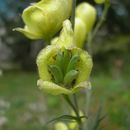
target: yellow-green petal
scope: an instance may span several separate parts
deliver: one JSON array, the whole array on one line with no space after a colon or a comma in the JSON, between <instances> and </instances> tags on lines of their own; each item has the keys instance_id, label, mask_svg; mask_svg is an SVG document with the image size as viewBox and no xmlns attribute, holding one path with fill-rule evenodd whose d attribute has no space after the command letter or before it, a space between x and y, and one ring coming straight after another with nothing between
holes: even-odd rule
<instances>
[{"instance_id":1,"label":"yellow-green petal","mask_svg":"<svg viewBox=\"0 0 130 130\"><path fill-rule=\"evenodd\" d=\"M24 35L30 39L41 39L42 35L41 37L41 34L35 33L29 30L27 26L24 27L26 28L17 28L13 29L13 31L17 31L23 33Z\"/></svg>"},{"instance_id":2,"label":"yellow-green petal","mask_svg":"<svg viewBox=\"0 0 130 130\"><path fill-rule=\"evenodd\" d=\"M81 82L85 82L83 81L89 80L90 75L93 65L92 59L90 55L85 51L82 50L80 56L80 60L78 64L77 68L79 71L79 76L77 77L76 84L79 84Z\"/></svg>"},{"instance_id":3,"label":"yellow-green petal","mask_svg":"<svg viewBox=\"0 0 130 130\"><path fill-rule=\"evenodd\" d=\"M90 82L83 82L75 86L73 87L75 88L72 88L68 89L63 86L60 86L50 81L46 81L39 79L41 80L38 80L37 84L41 91L42 90L44 92L46 92L52 95L62 95L60 94L70 95L75 93L83 89L91 89L91 87Z\"/></svg>"},{"instance_id":4,"label":"yellow-green petal","mask_svg":"<svg viewBox=\"0 0 130 130\"><path fill-rule=\"evenodd\" d=\"M63 48L61 47L65 47L67 50L67 48L71 48L75 46L74 43L74 34L72 29L72 25L70 21L69 20L65 20L63 23L63 28L61 32L59 37L58 38L56 42L55 40L55 45L56 43L59 47Z\"/></svg>"},{"instance_id":5,"label":"yellow-green petal","mask_svg":"<svg viewBox=\"0 0 130 130\"><path fill-rule=\"evenodd\" d=\"M37 84L41 90L50 94L55 95L66 94L67 95L72 94L72 91L68 89L64 88L66 87L60 86L52 82L40 80L38 80Z\"/></svg>"},{"instance_id":6,"label":"yellow-green petal","mask_svg":"<svg viewBox=\"0 0 130 130\"><path fill-rule=\"evenodd\" d=\"M79 54L80 58L79 63L78 63L76 68L79 72L78 77L76 79L76 84L78 84L85 81L89 80L89 78L93 65L92 59L90 55L89 56L88 52L76 47L75 47L73 48L72 49L72 53L75 54Z\"/></svg>"},{"instance_id":7,"label":"yellow-green petal","mask_svg":"<svg viewBox=\"0 0 130 130\"><path fill-rule=\"evenodd\" d=\"M49 80L51 80L51 76L49 72L48 71L48 64L53 63L53 55L54 57L57 52L58 52L58 48L57 47L52 45L53 46L48 46L42 50L40 52L37 58L37 62L36 60L37 64L40 78L43 80L51 81Z\"/></svg>"},{"instance_id":8,"label":"yellow-green petal","mask_svg":"<svg viewBox=\"0 0 130 130\"><path fill-rule=\"evenodd\" d=\"M82 82L74 86L72 90L72 93L75 93L81 90L86 89L91 89L91 83L87 81L83 81L85 82Z\"/></svg>"}]
</instances>

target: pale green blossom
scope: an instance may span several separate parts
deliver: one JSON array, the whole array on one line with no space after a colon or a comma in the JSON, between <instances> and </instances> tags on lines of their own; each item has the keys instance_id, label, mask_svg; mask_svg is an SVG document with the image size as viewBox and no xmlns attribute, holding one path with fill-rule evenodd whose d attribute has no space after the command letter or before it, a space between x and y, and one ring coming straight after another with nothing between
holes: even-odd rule
<instances>
[{"instance_id":1,"label":"pale green blossom","mask_svg":"<svg viewBox=\"0 0 130 130\"><path fill-rule=\"evenodd\" d=\"M62 22L66 19L70 17L72 6L72 0L41 0L40 2L36 3L33 4L28 7L24 10L22 14L22 18L25 24L25 27L23 28L19 28L13 29L22 33L26 36L31 39L49 39L60 30L62 26Z\"/></svg>"},{"instance_id":2,"label":"pale green blossom","mask_svg":"<svg viewBox=\"0 0 130 130\"><path fill-rule=\"evenodd\" d=\"M85 51L81 49L76 47L74 43L74 35L72 30L70 21L68 20L66 20L63 24L63 30L62 30L60 35L53 43L53 45L50 45L43 49L39 54L37 58L37 64L40 78L37 83L40 89L44 91L54 95L65 94L72 94L84 88L90 87L90 83L88 82L90 74L92 67L92 60L90 55ZM58 62L58 65L57 63L57 59L60 55L61 53L61 62ZM75 58L74 65L72 62L72 64L70 63L74 60L72 59ZM65 53L67 56L69 57L65 57ZM70 54L70 58L69 56Z\"/></svg>"}]
</instances>

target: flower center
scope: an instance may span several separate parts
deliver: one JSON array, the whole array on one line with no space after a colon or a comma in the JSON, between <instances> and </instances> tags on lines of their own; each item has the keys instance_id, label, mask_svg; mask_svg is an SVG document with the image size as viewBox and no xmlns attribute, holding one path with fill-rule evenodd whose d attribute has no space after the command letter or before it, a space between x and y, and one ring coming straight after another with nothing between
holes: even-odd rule
<instances>
[{"instance_id":1,"label":"flower center","mask_svg":"<svg viewBox=\"0 0 130 130\"><path fill-rule=\"evenodd\" d=\"M64 50L57 53L54 58L55 60L54 64L50 64L48 67L48 69L52 76L52 80L57 84L62 85L68 88L74 85L75 83L75 81L79 73L79 72L76 68L77 65L80 59L80 56L77 54L73 54L71 50L64 49Z\"/></svg>"}]
</instances>

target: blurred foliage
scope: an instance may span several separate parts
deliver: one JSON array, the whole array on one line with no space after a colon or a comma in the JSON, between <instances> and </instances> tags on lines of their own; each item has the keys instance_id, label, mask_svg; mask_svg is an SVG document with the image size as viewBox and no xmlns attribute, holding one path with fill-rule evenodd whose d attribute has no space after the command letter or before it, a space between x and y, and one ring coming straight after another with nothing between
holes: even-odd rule
<instances>
[{"instance_id":1,"label":"blurred foliage","mask_svg":"<svg viewBox=\"0 0 130 130\"><path fill-rule=\"evenodd\" d=\"M38 76L34 73L16 72L10 71L12 72L5 72L2 77L0 77L0 91L0 117L6 117L7 121L2 129L0 124L0 129L5 130L36 130L34 129L41 130L53 130L52 126L48 124L47 128L44 126L46 122L55 117L60 115L63 113L70 112L70 109L65 107L67 104L62 102L64 98L43 94L37 88L36 83ZM101 123L102 130L130 130L130 100L129 85L130 87L129 78L129 72L128 75L124 74L124 71L120 72L120 77L116 78L114 69L112 73L108 73L106 76L106 72L102 71L93 75L92 76L92 85L93 87L91 105L91 113L89 118L92 118L92 122L97 114L97 111L100 103L102 106L101 116L107 115L104 118ZM84 92L80 95L78 95L78 100L80 100L79 105L83 106L85 93Z\"/></svg>"},{"instance_id":2,"label":"blurred foliage","mask_svg":"<svg viewBox=\"0 0 130 130\"><path fill-rule=\"evenodd\" d=\"M26 38L22 35L16 32L13 32L12 29L19 26L23 26L22 20L20 16L24 8L25 8L31 3L29 2L34 2L31 0L26 1L22 0L18 0L20 1L14 0L9 0L11 1L5 0L0 0L0 32L3 28L4 32L2 35L0 35L1 42L3 43L11 49L13 54L12 61L13 62L18 63L23 69L27 69L30 70L36 67L35 64L35 59L38 52L40 48L38 48L34 49L34 56L33 53L33 47L36 45L32 45L32 41ZM41 45L38 41L39 46L41 46Z\"/></svg>"}]
</instances>

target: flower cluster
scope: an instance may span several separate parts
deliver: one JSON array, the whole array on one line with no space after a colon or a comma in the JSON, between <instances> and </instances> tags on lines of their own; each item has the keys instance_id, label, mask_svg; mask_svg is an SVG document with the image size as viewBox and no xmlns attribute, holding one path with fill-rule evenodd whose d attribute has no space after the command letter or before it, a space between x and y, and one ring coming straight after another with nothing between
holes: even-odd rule
<instances>
[{"instance_id":1,"label":"flower cluster","mask_svg":"<svg viewBox=\"0 0 130 130\"><path fill-rule=\"evenodd\" d=\"M76 92L83 88L90 87L89 78L92 67L92 60L90 55L85 51L81 49L83 46L88 33L90 32L95 22L96 16L96 12L95 8L88 3L84 2L78 5L75 11L76 16L75 21L75 31L72 30L71 23L68 19L70 16L72 8L72 0L41 0L40 2L32 4L23 11L22 17L25 24L25 28L19 28L13 29L23 33L26 36L31 39L40 39L49 40L61 29L63 24L63 28L59 36L51 40L51 44L44 48L39 54L37 58L37 63L39 75L40 78L37 83L40 89L51 94L55 95L64 94L68 95Z\"/></svg>"},{"instance_id":2,"label":"flower cluster","mask_svg":"<svg viewBox=\"0 0 130 130\"><path fill-rule=\"evenodd\" d=\"M44 39L45 41L49 41L50 45L47 46L41 50L37 57L36 62L38 68L39 78L37 82L37 86L39 87L41 91L46 92L53 95L62 95L67 102L73 110L73 113L70 115L64 115L59 118L64 118L69 119L74 122L69 122L67 125L61 122L55 124L55 130L82 130L83 126L82 124L86 117L79 109L75 93L79 92L82 89L91 89L91 85L89 81L90 74L92 69L93 65L92 59L88 52L82 49L86 40L88 40L88 34L91 34L89 41L92 41L93 35L99 28L102 21L99 22L92 33L91 31L95 23L96 19L96 10L93 6L86 2L81 3L75 8L76 1L72 0L40 0L39 2L32 4L23 11L22 18L25 24L24 28L15 28L14 30L18 31L22 33L29 38L34 40L39 39ZM109 6L109 0L94 0L98 4L103 4L104 2L105 7L103 15L103 20ZM69 18L72 17L70 22ZM56 35L57 33L57 37L53 37ZM72 22L73 24L73 30L72 27ZM72 16L70 15L72 11ZM60 34L58 32L61 30ZM53 120L60 119L57 118ZM73 99L70 98L73 96Z\"/></svg>"}]
</instances>

